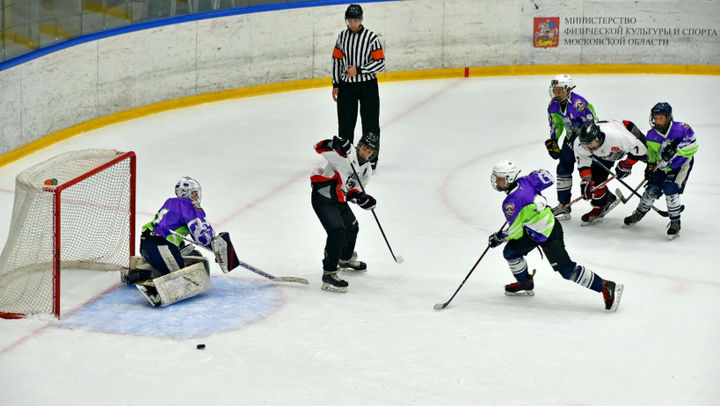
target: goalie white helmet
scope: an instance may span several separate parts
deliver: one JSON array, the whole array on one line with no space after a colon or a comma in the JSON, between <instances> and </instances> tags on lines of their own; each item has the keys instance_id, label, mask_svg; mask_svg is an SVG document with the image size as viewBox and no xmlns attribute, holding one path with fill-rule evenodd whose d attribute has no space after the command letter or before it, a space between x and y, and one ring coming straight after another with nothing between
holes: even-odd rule
<instances>
[{"instance_id":1,"label":"goalie white helmet","mask_svg":"<svg viewBox=\"0 0 720 406\"><path fill-rule=\"evenodd\" d=\"M201 187L198 181L190 177L185 176L180 178L175 187L175 193L177 197L182 198L193 200L193 204L196 208L200 208L201 198Z\"/></svg>"},{"instance_id":2,"label":"goalie white helmet","mask_svg":"<svg viewBox=\"0 0 720 406\"><path fill-rule=\"evenodd\" d=\"M505 191L510 188L511 184L515 182L520 171L513 162L508 161L504 160L496 163L493 169L490 180L492 187L496 190L501 191ZM497 179L503 179L505 183L502 187L498 186Z\"/></svg>"},{"instance_id":3,"label":"goalie white helmet","mask_svg":"<svg viewBox=\"0 0 720 406\"><path fill-rule=\"evenodd\" d=\"M575 87L574 81L570 75L564 74L561 74L554 76L549 87L549 94L553 101L560 102L565 100L569 100L571 95L572 91ZM563 89L563 94L556 94L554 90L556 88Z\"/></svg>"}]
</instances>

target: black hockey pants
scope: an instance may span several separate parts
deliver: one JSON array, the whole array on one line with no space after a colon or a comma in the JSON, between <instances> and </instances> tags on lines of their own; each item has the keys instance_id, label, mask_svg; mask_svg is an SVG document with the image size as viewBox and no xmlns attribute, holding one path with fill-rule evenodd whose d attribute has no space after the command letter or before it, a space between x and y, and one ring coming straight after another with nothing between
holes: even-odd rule
<instances>
[{"instance_id":1,"label":"black hockey pants","mask_svg":"<svg viewBox=\"0 0 720 406\"><path fill-rule=\"evenodd\" d=\"M314 210L327 234L326 242L324 251L323 270L330 272L336 271L338 263L341 258L345 260L350 259L353 253L359 228L357 221L347 202L341 203L325 197L314 191L311 196L311 203Z\"/></svg>"},{"instance_id":2,"label":"black hockey pants","mask_svg":"<svg viewBox=\"0 0 720 406\"><path fill-rule=\"evenodd\" d=\"M519 239L509 241L505 247L503 254L506 259L524 257L539 245L550 263L554 270L562 274L569 273L576 265L570 258L565 248L564 241L564 235L560 221L556 221L549 237L545 242L541 243L532 240L527 233Z\"/></svg>"}]
</instances>

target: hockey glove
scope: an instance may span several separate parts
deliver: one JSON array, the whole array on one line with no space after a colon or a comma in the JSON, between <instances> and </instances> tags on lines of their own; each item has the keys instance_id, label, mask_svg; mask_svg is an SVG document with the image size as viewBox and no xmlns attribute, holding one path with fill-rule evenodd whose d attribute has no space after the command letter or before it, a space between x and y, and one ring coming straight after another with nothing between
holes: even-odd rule
<instances>
[{"instance_id":1,"label":"hockey glove","mask_svg":"<svg viewBox=\"0 0 720 406\"><path fill-rule=\"evenodd\" d=\"M593 191L592 191L594 184L590 177L587 177L583 178L580 184L580 189L584 200L589 200L592 198Z\"/></svg>"},{"instance_id":2,"label":"hockey glove","mask_svg":"<svg viewBox=\"0 0 720 406\"><path fill-rule=\"evenodd\" d=\"M617 163L615 170L616 172L616 178L619 180L631 175L632 165L627 162L627 160L623 160Z\"/></svg>"},{"instance_id":3,"label":"hockey glove","mask_svg":"<svg viewBox=\"0 0 720 406\"><path fill-rule=\"evenodd\" d=\"M488 244L491 248L495 248L506 242L505 237L507 236L505 232L504 231L500 231L492 234L488 237Z\"/></svg>"},{"instance_id":4,"label":"hockey glove","mask_svg":"<svg viewBox=\"0 0 720 406\"><path fill-rule=\"evenodd\" d=\"M679 172L676 170L671 170L665 173L665 178L664 182L669 182L673 183L675 182Z\"/></svg>"},{"instance_id":5,"label":"hockey glove","mask_svg":"<svg viewBox=\"0 0 720 406\"><path fill-rule=\"evenodd\" d=\"M672 160L675 155L677 150L677 146L673 143L671 143L664 147L660 155L663 161L668 162Z\"/></svg>"},{"instance_id":6,"label":"hockey glove","mask_svg":"<svg viewBox=\"0 0 720 406\"><path fill-rule=\"evenodd\" d=\"M550 138L545 141L545 145L548 151L548 152L552 159L556 160L560 158L561 152L557 142L554 138Z\"/></svg>"},{"instance_id":7,"label":"hockey glove","mask_svg":"<svg viewBox=\"0 0 720 406\"><path fill-rule=\"evenodd\" d=\"M347 196L347 200L356 204L363 209L367 210L371 210L375 208L376 204L376 200L372 196L367 194L363 192L351 191Z\"/></svg>"},{"instance_id":8,"label":"hockey glove","mask_svg":"<svg viewBox=\"0 0 720 406\"><path fill-rule=\"evenodd\" d=\"M332 148L336 151L343 157L347 157L351 150L351 143L348 139L339 138L338 136L334 136L332 142Z\"/></svg>"},{"instance_id":9,"label":"hockey glove","mask_svg":"<svg viewBox=\"0 0 720 406\"><path fill-rule=\"evenodd\" d=\"M644 172L644 177L647 182L650 182L654 176L655 172L654 167L654 165L648 164Z\"/></svg>"}]
</instances>

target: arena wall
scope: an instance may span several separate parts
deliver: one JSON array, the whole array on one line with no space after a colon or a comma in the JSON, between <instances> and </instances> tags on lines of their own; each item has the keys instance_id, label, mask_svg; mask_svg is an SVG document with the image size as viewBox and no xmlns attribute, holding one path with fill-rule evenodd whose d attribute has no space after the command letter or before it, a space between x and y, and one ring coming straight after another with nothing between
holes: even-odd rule
<instances>
[{"instance_id":1,"label":"arena wall","mask_svg":"<svg viewBox=\"0 0 720 406\"><path fill-rule=\"evenodd\" d=\"M343 14L346 3L248 13L240 11L201 14L153 24L143 24L75 40L50 52L46 50L19 63L0 63L0 165L75 134L115 122L173 108L248 95L330 85L331 52L338 32L344 28ZM511 0L499 2L472 0L403 0L364 2L365 25L379 35L386 51L387 71L380 80L388 80L485 75L548 74L561 70L567 73L647 73L720 74L720 2L711 0L587 0L569 1Z\"/></svg>"}]
</instances>

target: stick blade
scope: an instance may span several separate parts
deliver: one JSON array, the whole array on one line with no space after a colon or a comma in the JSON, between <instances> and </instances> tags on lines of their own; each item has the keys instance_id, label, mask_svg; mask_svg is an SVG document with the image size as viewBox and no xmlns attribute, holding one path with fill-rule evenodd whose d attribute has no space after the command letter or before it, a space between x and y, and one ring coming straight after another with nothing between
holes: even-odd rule
<instances>
[{"instance_id":1,"label":"stick blade","mask_svg":"<svg viewBox=\"0 0 720 406\"><path fill-rule=\"evenodd\" d=\"M433 306L434 310L440 310L444 309L447 305L447 303L438 303Z\"/></svg>"},{"instance_id":2,"label":"stick blade","mask_svg":"<svg viewBox=\"0 0 720 406\"><path fill-rule=\"evenodd\" d=\"M310 285L307 279L299 277L292 277L284 276L282 277L278 277L274 278L275 281L284 282L291 282L298 283L306 285Z\"/></svg>"},{"instance_id":3,"label":"stick blade","mask_svg":"<svg viewBox=\"0 0 720 406\"><path fill-rule=\"evenodd\" d=\"M629 199L626 199L619 188L615 190L615 194L620 200L624 205L628 200Z\"/></svg>"},{"instance_id":4,"label":"stick blade","mask_svg":"<svg viewBox=\"0 0 720 406\"><path fill-rule=\"evenodd\" d=\"M396 257L395 255L395 262L398 264L402 264L404 262L404 258L401 256L397 255Z\"/></svg>"}]
</instances>

